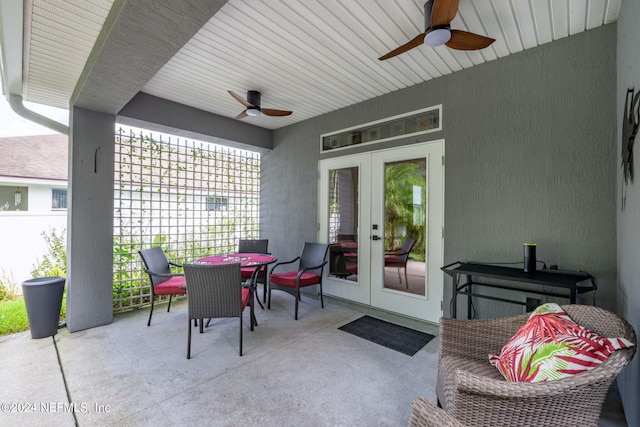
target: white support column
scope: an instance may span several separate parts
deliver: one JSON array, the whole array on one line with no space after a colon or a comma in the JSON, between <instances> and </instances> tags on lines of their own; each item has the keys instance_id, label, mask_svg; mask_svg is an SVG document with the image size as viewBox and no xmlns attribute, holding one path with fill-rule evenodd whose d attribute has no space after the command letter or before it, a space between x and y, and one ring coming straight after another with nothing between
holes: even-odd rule
<instances>
[{"instance_id":1,"label":"white support column","mask_svg":"<svg viewBox=\"0 0 640 427\"><path fill-rule=\"evenodd\" d=\"M113 318L112 302L113 268L113 196L114 174L114 141L115 115L74 107L71 111L69 147L69 185L67 243L67 327L71 332L111 323Z\"/></svg>"}]
</instances>

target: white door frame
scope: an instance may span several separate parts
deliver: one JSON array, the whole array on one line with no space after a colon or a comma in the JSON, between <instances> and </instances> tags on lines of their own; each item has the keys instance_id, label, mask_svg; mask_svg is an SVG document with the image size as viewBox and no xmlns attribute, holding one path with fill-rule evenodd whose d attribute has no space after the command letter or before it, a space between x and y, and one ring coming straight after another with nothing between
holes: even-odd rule
<instances>
[{"instance_id":1,"label":"white door frame","mask_svg":"<svg viewBox=\"0 0 640 427\"><path fill-rule=\"evenodd\" d=\"M427 158L427 220L426 240L427 244L425 284L425 295L418 295L384 287L384 249L384 239L371 241L371 306L432 322L437 324L442 314L443 273L440 268L444 260L444 241L443 237L444 217L444 170L443 166L444 146L443 139L430 142L408 146L393 150L372 153L372 170L378 172L372 187L382 189L371 193L371 223L380 225L379 235L383 238L385 234L384 225L384 190L385 186L384 167L386 163L421 158ZM372 260L380 260L379 264Z\"/></svg>"},{"instance_id":2,"label":"white door frame","mask_svg":"<svg viewBox=\"0 0 640 427\"><path fill-rule=\"evenodd\" d=\"M354 167L358 167L359 173L358 181L359 185L358 234L359 238L358 251L358 259L366 260L364 264L367 268L363 269L359 268L357 282L328 275L330 268L325 268L325 276L323 280L323 293L370 306L370 272L369 265L371 241L366 233L370 228L370 197L362 191L363 182L366 187L371 180L370 153L364 153L319 161L319 217L319 241L327 243L329 234L328 218L329 214L329 187L328 183L330 170Z\"/></svg>"},{"instance_id":3,"label":"white door frame","mask_svg":"<svg viewBox=\"0 0 640 427\"><path fill-rule=\"evenodd\" d=\"M443 237L444 217L444 140L440 139L401 147L345 156L319 161L319 195L318 208L319 227L318 242L328 242L329 231L328 227L329 197L328 178L330 170L352 167L358 167L359 172L358 247L358 256L361 261L359 265L357 282L327 275L329 269L325 269L325 276L323 280L323 292L329 295L427 321L437 323L442 315L443 274L440 269L444 260L444 241ZM384 163L409 159L427 157L428 213L427 239L428 243L425 296L417 295L385 288L383 284L384 270L384 239L372 241L373 234L384 236ZM381 228L374 231L371 226L375 223ZM382 262L375 263L376 258Z\"/></svg>"}]
</instances>

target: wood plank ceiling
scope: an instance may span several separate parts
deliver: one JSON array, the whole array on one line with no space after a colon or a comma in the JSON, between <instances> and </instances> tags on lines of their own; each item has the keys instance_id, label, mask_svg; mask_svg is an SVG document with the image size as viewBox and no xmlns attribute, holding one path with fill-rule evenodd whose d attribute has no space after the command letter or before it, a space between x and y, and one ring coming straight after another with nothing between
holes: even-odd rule
<instances>
[{"instance_id":1,"label":"wood plank ceiling","mask_svg":"<svg viewBox=\"0 0 640 427\"><path fill-rule=\"evenodd\" d=\"M482 51L456 51L443 46L433 48L423 45L397 57L381 62L376 59L424 31L423 0L230 0L141 90L147 93L224 116L235 117L244 108L226 92L231 89L243 95L249 90L262 91L262 107L294 110L293 115L285 117L250 117L243 119L260 127L274 129L486 62L490 61L616 21L622 0L460 0L459 11L450 27L493 37L497 42ZM24 100L65 108L114 0L30 0L25 18Z\"/></svg>"}]
</instances>

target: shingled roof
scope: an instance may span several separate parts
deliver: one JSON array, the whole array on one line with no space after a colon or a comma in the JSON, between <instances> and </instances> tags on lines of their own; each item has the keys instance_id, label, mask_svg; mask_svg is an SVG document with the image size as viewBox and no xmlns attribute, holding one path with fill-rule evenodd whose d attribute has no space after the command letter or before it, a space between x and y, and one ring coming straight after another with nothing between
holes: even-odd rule
<instances>
[{"instance_id":1,"label":"shingled roof","mask_svg":"<svg viewBox=\"0 0 640 427\"><path fill-rule=\"evenodd\" d=\"M68 136L61 134L53 134L51 135L43 135L8 137L0 137L0 177L66 180L68 179Z\"/></svg>"}]
</instances>

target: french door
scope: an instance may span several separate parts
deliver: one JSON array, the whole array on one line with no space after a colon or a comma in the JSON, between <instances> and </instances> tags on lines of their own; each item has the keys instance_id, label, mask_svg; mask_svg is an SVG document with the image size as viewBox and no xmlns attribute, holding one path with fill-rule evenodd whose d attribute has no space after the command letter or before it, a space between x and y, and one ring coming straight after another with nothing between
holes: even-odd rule
<instances>
[{"instance_id":1,"label":"french door","mask_svg":"<svg viewBox=\"0 0 640 427\"><path fill-rule=\"evenodd\" d=\"M405 315L437 323L442 313L442 273L440 269L443 259L443 166L444 140L439 140L399 148L346 156L320 161L319 208L319 241L329 243L329 262L323 288L326 294Z\"/></svg>"}]
</instances>

